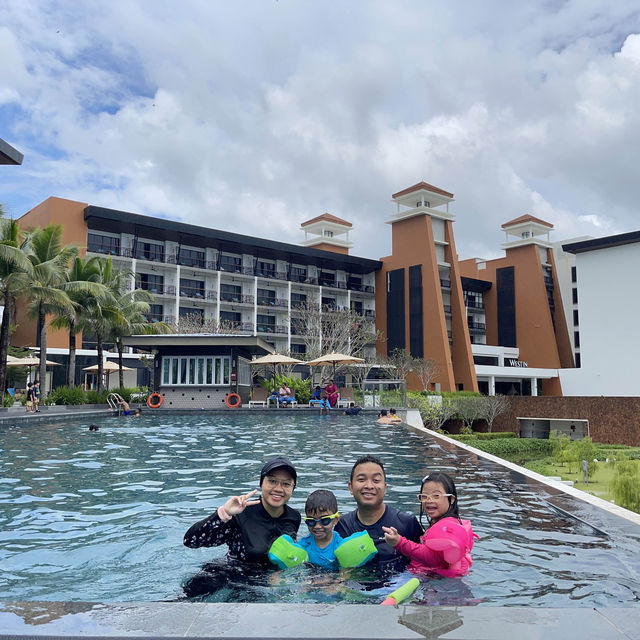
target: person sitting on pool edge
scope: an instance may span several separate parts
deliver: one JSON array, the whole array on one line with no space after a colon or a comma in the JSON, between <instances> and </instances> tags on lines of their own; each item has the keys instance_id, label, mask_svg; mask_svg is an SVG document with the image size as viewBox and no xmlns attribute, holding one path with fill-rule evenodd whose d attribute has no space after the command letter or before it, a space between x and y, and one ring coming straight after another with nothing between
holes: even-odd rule
<instances>
[{"instance_id":1,"label":"person sitting on pool edge","mask_svg":"<svg viewBox=\"0 0 640 640\"><path fill-rule=\"evenodd\" d=\"M291 462L285 456L277 456L267 461L261 469L260 478L261 497L253 499L258 490L241 495L231 497L211 515L191 526L184 536L183 545L193 548L228 545L228 558L236 560L269 565L268 552L275 539L284 534L288 534L295 540L301 520L300 514L286 504L291 497L297 481L297 473Z\"/></svg>"},{"instance_id":2,"label":"person sitting on pool edge","mask_svg":"<svg viewBox=\"0 0 640 640\"><path fill-rule=\"evenodd\" d=\"M348 487L356 502L357 509L341 517L335 528L336 532L344 538L357 532L367 530L379 551L370 562L385 572L395 572L403 570L408 561L402 554L385 542L382 527L394 527L404 538L418 543L423 530L415 516L401 511L384 503L387 484L383 462L377 456L365 455L357 459L352 468Z\"/></svg>"},{"instance_id":3,"label":"person sitting on pool edge","mask_svg":"<svg viewBox=\"0 0 640 640\"><path fill-rule=\"evenodd\" d=\"M340 518L336 496L329 490L320 489L313 492L309 495L305 504L305 516L304 521L309 530L309 534L301 539L298 544L307 551L309 563L326 568L337 569L339 565L334 552L344 539L333 529Z\"/></svg>"}]
</instances>

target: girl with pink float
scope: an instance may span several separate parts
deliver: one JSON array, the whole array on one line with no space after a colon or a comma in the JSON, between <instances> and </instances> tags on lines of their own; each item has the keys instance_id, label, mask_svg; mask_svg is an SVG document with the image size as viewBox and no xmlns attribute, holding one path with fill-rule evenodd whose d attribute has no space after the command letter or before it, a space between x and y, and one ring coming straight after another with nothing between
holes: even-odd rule
<instances>
[{"instance_id":1,"label":"girl with pink float","mask_svg":"<svg viewBox=\"0 0 640 640\"><path fill-rule=\"evenodd\" d=\"M417 496L421 505L420 520L425 513L430 523L418 544L399 535L395 527L382 527L386 543L397 549L411 560L408 570L415 572L431 572L447 577L458 577L466 574L472 564L471 552L474 542L478 537L472 530L470 520L460 520L458 511L457 492L453 479L445 473L437 472L426 477L422 480L420 492Z\"/></svg>"}]
</instances>

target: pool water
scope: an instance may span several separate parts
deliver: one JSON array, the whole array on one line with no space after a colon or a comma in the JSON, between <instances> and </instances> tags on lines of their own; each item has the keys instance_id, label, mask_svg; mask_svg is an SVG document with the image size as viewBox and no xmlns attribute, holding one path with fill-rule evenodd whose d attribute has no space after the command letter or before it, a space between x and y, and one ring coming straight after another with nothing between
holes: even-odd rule
<instances>
[{"instance_id":1,"label":"pool water","mask_svg":"<svg viewBox=\"0 0 640 640\"><path fill-rule=\"evenodd\" d=\"M290 456L298 470L298 485L289 504L302 512L307 493L324 487L336 492L341 513L356 507L346 485L353 460L365 453L377 454L386 462L388 477L387 503L418 514L416 495L421 477L438 469L456 478L461 516L470 519L481 538L474 548L472 571L462 579L425 578L415 598L419 602L454 605L625 606L640 600L639 533L613 527L605 533L557 510L548 501L550 496L537 485L520 482L518 474L403 426L377 425L371 417L258 411L254 414L204 413L187 414L147 413L140 418L101 418L99 432L88 432L88 422L29 424L0 428L0 598L5 600L134 601L179 600L193 594L189 587L208 583L204 565L220 587L200 598L208 601L295 602L379 602L391 586L373 583L367 569L338 574L303 567L244 577L224 562L225 547L191 550L182 545L182 536L189 526L214 511L228 496L256 489L262 462L276 453ZM402 583L408 576L400 575L393 584Z\"/></svg>"}]
</instances>

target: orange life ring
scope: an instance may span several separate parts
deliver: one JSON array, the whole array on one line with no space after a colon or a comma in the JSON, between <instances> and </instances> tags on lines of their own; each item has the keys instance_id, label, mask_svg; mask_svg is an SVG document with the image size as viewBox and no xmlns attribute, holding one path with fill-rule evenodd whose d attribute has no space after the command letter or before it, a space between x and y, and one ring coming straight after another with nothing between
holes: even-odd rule
<instances>
[{"instance_id":1,"label":"orange life ring","mask_svg":"<svg viewBox=\"0 0 640 640\"><path fill-rule=\"evenodd\" d=\"M240 396L236 393L231 393L226 396L225 401L226 405L230 408L237 408L241 405L242 401ZM231 398L236 400L234 403L230 402Z\"/></svg>"},{"instance_id":2,"label":"orange life ring","mask_svg":"<svg viewBox=\"0 0 640 640\"><path fill-rule=\"evenodd\" d=\"M163 396L156 392L150 394L147 400L148 407L153 409L158 408L162 405L163 401Z\"/></svg>"}]
</instances>

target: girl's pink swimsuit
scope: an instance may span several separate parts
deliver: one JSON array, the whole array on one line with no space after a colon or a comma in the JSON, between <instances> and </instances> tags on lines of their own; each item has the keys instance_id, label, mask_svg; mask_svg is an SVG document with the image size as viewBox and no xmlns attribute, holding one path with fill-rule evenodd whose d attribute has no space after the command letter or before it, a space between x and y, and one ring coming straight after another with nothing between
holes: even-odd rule
<instances>
[{"instance_id":1,"label":"girl's pink swimsuit","mask_svg":"<svg viewBox=\"0 0 640 640\"><path fill-rule=\"evenodd\" d=\"M445 517L434 524L421 536L420 543L416 543L401 537L396 547L402 554L410 558L411 562L408 569L414 572L433 572L446 577L457 577L465 575L468 571L472 564L471 549L477 536L472 530L470 520L459 520L453 517Z\"/></svg>"}]
</instances>

